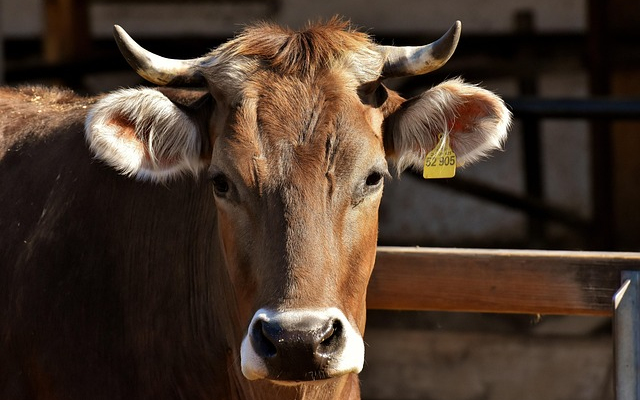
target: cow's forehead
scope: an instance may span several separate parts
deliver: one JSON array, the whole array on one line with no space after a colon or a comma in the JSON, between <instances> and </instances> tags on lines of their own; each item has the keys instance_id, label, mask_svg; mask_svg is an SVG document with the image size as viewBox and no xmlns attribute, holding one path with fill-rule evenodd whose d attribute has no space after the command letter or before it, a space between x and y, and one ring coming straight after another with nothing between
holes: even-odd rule
<instances>
[{"instance_id":1,"label":"cow's forehead","mask_svg":"<svg viewBox=\"0 0 640 400\"><path fill-rule=\"evenodd\" d=\"M364 109L357 99L355 91L344 88L344 78L336 73L329 73L309 79L302 79L278 76L266 72L263 79L254 83L256 98L254 102L258 130L262 140L277 146L284 142L296 147L324 145L328 137L340 134L344 124L355 124L364 117Z\"/></svg>"},{"instance_id":2,"label":"cow's forehead","mask_svg":"<svg viewBox=\"0 0 640 400\"><path fill-rule=\"evenodd\" d=\"M333 71L307 78L282 76L269 71L262 71L245 83L242 97L231 110L223 133L217 142L220 147L217 152L231 161L245 181L259 180L272 182L311 181L325 178L328 173L346 176L359 173L356 169L367 169L384 158L381 134L381 117L378 111L362 103L355 91L344 86L344 78L340 73Z\"/></svg>"},{"instance_id":3,"label":"cow's forehead","mask_svg":"<svg viewBox=\"0 0 640 400\"><path fill-rule=\"evenodd\" d=\"M205 76L212 86L229 97L230 103L244 89L245 83L264 71L269 71L283 77L293 77L307 80L330 71L341 74L345 78L343 84L354 90L360 85L379 80L384 63L383 55L378 50L368 34L352 29L348 23L338 20L333 20L326 24L311 26L301 31L293 31L276 25L260 24L249 27L235 38L217 48L209 54L211 62L200 65L200 73Z\"/></svg>"},{"instance_id":4,"label":"cow's forehead","mask_svg":"<svg viewBox=\"0 0 640 400\"><path fill-rule=\"evenodd\" d=\"M212 63L201 67L214 95L229 112L224 128L215 133L219 151L224 158L232 158L231 165L249 180L261 174L244 172L263 164L268 176L284 178L303 168L308 179L315 174L320 178L333 165L341 164L343 175L361 165L371 164L373 158L383 158L380 112L362 103L358 94L358 88L379 79L383 65L382 57L366 34L353 30L345 22L333 21L327 25L312 26L302 31L294 31L267 24L254 26L212 52Z\"/></svg>"}]
</instances>

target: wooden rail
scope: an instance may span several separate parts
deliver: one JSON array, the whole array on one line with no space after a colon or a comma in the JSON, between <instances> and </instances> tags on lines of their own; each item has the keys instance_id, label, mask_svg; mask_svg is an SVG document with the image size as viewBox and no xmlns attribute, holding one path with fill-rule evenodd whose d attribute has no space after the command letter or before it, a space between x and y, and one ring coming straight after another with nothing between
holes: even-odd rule
<instances>
[{"instance_id":1,"label":"wooden rail","mask_svg":"<svg viewBox=\"0 0 640 400\"><path fill-rule=\"evenodd\" d=\"M379 247L375 269L369 286L367 300L369 309L423 310L571 315L589 315L612 316L612 297L621 284L621 270L640 270L640 253L548 251Z\"/></svg>"}]
</instances>

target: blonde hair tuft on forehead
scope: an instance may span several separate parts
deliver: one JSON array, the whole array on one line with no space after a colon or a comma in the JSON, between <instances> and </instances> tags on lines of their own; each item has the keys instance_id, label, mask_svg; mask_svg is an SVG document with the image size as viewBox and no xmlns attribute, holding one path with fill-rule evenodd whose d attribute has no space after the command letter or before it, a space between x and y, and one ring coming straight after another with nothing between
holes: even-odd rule
<instances>
[{"instance_id":1,"label":"blonde hair tuft on forehead","mask_svg":"<svg viewBox=\"0 0 640 400\"><path fill-rule=\"evenodd\" d=\"M334 68L349 68L361 83L378 78L383 64L382 57L375 49L375 45L368 34L353 28L349 22L335 16L328 21L308 23L306 27L300 30L295 30L264 22L247 27L235 38L211 52L218 57L233 59L238 57L258 60L262 66L270 69L279 74L300 77L311 76L322 70Z\"/></svg>"}]
</instances>

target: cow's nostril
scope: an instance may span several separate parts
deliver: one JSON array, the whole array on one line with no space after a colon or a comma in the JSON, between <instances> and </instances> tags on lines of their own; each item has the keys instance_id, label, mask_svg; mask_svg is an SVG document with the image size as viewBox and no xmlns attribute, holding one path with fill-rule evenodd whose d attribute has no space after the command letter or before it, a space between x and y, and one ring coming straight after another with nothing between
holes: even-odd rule
<instances>
[{"instance_id":1,"label":"cow's nostril","mask_svg":"<svg viewBox=\"0 0 640 400\"><path fill-rule=\"evenodd\" d=\"M333 346L339 340L342 335L343 328L340 320L336 319L329 324L327 326L326 330L322 334L320 338L320 342L319 343L320 347L325 348Z\"/></svg>"},{"instance_id":2,"label":"cow's nostril","mask_svg":"<svg viewBox=\"0 0 640 400\"><path fill-rule=\"evenodd\" d=\"M277 353L278 339L278 332L274 332L278 329L272 325L259 320L254 325L251 332L251 340L254 347L258 354L263 357L274 357Z\"/></svg>"}]
</instances>

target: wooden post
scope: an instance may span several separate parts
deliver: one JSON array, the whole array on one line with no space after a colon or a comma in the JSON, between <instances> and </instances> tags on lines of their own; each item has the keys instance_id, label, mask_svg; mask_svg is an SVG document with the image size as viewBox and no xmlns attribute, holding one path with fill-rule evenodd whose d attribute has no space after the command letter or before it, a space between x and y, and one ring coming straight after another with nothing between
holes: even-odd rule
<instances>
[{"instance_id":1,"label":"wooden post","mask_svg":"<svg viewBox=\"0 0 640 400\"><path fill-rule=\"evenodd\" d=\"M47 62L56 63L76 59L86 55L89 51L90 41L88 5L86 0L45 0L45 29L43 41L44 43L44 57Z\"/></svg>"}]
</instances>

